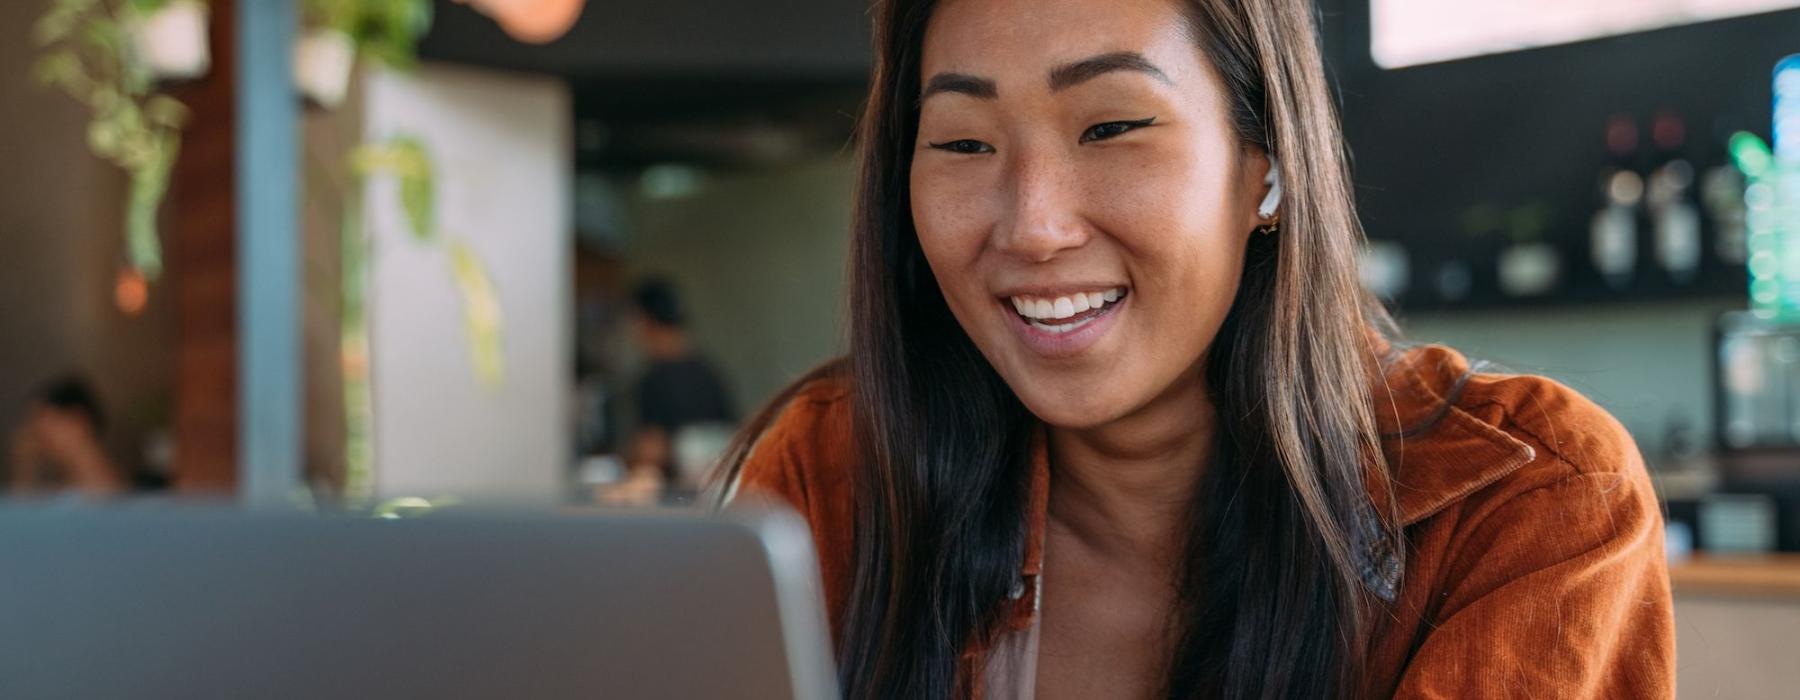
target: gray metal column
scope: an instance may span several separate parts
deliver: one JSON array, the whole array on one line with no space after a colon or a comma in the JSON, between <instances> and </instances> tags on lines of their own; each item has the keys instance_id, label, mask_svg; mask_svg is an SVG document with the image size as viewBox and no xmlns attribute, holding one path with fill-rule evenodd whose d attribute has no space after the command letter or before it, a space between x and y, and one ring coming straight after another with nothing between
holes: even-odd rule
<instances>
[{"instance_id":1,"label":"gray metal column","mask_svg":"<svg viewBox=\"0 0 1800 700\"><path fill-rule=\"evenodd\" d=\"M303 404L298 186L298 101L291 76L291 60L297 9L293 0L237 0L236 166L238 287L240 441L238 470L239 498L254 508L285 504L301 482Z\"/></svg>"}]
</instances>

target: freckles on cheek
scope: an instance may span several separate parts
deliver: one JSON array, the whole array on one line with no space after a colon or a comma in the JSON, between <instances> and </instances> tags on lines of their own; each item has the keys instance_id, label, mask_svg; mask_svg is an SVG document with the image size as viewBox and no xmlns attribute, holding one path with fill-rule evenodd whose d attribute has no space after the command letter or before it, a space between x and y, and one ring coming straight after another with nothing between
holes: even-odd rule
<instances>
[{"instance_id":1,"label":"freckles on cheek","mask_svg":"<svg viewBox=\"0 0 1800 700\"><path fill-rule=\"evenodd\" d=\"M1215 179L1179 159L1154 158L1135 161L1127 168L1111 168L1101 176L1090 180L1088 201L1097 203L1095 213L1118 243L1140 258L1140 262L1159 264L1174 262L1167 257L1214 254L1227 237L1219 235L1229 209Z\"/></svg>"},{"instance_id":2,"label":"freckles on cheek","mask_svg":"<svg viewBox=\"0 0 1800 700\"><path fill-rule=\"evenodd\" d=\"M1091 181L1097 186L1095 202L1104 202L1104 225L1125 252L1125 260L1138 293L1146 329L1157 338L1138 349L1151 364L1185 364L1209 344L1238 291L1246 236L1233 224L1236 208L1224 174L1228 164L1176 155L1138 159L1132 166Z\"/></svg>"},{"instance_id":3,"label":"freckles on cheek","mask_svg":"<svg viewBox=\"0 0 1800 700\"><path fill-rule=\"evenodd\" d=\"M912 201L913 222L919 244L946 302L957 316L967 322L966 316L985 295L984 282L976 270L984 240L977 217L979 212L963 194L935 183L922 185L915 180Z\"/></svg>"},{"instance_id":4,"label":"freckles on cheek","mask_svg":"<svg viewBox=\"0 0 1800 700\"><path fill-rule=\"evenodd\" d=\"M1160 248L1169 242L1168 236L1179 231L1170 231L1187 221L1186 194L1167 180L1145 173L1143 177L1124 179L1089 197L1089 201L1102 203L1098 213L1117 228L1116 235L1129 247L1147 245Z\"/></svg>"},{"instance_id":5,"label":"freckles on cheek","mask_svg":"<svg viewBox=\"0 0 1800 700\"><path fill-rule=\"evenodd\" d=\"M943 176L923 176L916 172L912 180L911 203L914 225L920 244L933 268L941 274L971 263L982 245L984 227L982 206L976 194L979 190L969 185Z\"/></svg>"}]
</instances>

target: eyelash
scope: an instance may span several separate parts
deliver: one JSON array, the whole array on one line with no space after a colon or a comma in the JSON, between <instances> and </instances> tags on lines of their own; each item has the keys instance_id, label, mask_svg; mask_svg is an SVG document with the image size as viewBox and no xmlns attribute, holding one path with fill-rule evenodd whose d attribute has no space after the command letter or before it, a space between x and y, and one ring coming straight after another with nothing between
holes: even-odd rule
<instances>
[{"instance_id":1,"label":"eyelash","mask_svg":"<svg viewBox=\"0 0 1800 700\"><path fill-rule=\"evenodd\" d=\"M1114 138L1134 130L1152 125L1156 117L1143 119L1107 122L1091 126L1081 134L1078 143L1087 143ZM931 148L962 155L973 155L993 152L992 147L982 142L970 139L961 139L940 143L928 143Z\"/></svg>"},{"instance_id":2,"label":"eyelash","mask_svg":"<svg viewBox=\"0 0 1800 700\"><path fill-rule=\"evenodd\" d=\"M1144 118L1146 119L1109 122L1098 124L1088 128L1081 136L1079 142L1085 143L1113 138L1137 129L1149 126L1154 123L1156 117ZM1117 131L1110 132L1105 135L1099 135L1101 131L1110 127L1120 127Z\"/></svg>"},{"instance_id":3,"label":"eyelash","mask_svg":"<svg viewBox=\"0 0 1800 700\"><path fill-rule=\"evenodd\" d=\"M972 155L992 152L992 147L982 142L969 139L962 139L941 143L929 143L931 148L941 150L960 155Z\"/></svg>"}]
</instances>

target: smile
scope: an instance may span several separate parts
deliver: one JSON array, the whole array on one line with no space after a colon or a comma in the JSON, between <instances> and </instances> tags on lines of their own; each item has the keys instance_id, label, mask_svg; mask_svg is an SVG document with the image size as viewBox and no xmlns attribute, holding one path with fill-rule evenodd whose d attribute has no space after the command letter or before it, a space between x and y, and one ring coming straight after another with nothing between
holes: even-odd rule
<instances>
[{"instance_id":1,"label":"smile","mask_svg":"<svg viewBox=\"0 0 1800 700\"><path fill-rule=\"evenodd\" d=\"M1059 360L1077 357L1100 342L1119 321L1134 296L1131 289L1125 286L1103 287L1097 285L1085 288L1047 289L998 296L995 302L1003 308L1010 306L1008 326L1025 349L1044 359Z\"/></svg>"},{"instance_id":2,"label":"smile","mask_svg":"<svg viewBox=\"0 0 1800 700\"><path fill-rule=\"evenodd\" d=\"M1060 335L1080 329L1108 312L1125 297L1127 290L1121 286L1107 290L1073 293L1054 297L1014 296L1009 298L1016 312L1032 328L1048 333Z\"/></svg>"}]
</instances>

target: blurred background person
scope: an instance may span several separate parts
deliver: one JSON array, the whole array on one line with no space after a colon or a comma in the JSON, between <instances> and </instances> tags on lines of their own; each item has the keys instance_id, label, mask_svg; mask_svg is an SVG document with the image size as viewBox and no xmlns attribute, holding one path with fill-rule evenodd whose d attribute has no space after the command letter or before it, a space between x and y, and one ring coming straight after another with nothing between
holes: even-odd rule
<instances>
[{"instance_id":1,"label":"blurred background person","mask_svg":"<svg viewBox=\"0 0 1800 700\"><path fill-rule=\"evenodd\" d=\"M104 427L104 413L92 389L81 378L65 377L48 382L33 397L25 419L12 435L8 489L11 495L20 496L68 493L97 498L119 494L126 489L128 483L106 453L100 436Z\"/></svg>"},{"instance_id":2,"label":"blurred background person","mask_svg":"<svg viewBox=\"0 0 1800 700\"><path fill-rule=\"evenodd\" d=\"M679 495L693 493L728 437L736 416L729 393L716 368L696 350L686 330L687 316L675 286L663 277L651 277L640 283L633 293L636 315L634 339L648 362L636 385L637 428L627 447L629 466L627 478L602 497L612 503L641 503L653 500L660 494Z\"/></svg>"}]
</instances>

